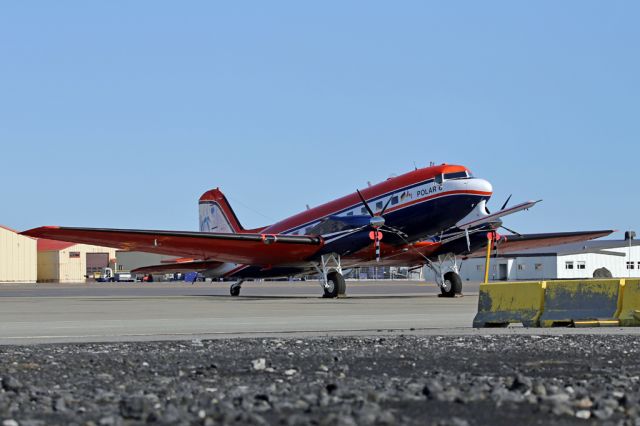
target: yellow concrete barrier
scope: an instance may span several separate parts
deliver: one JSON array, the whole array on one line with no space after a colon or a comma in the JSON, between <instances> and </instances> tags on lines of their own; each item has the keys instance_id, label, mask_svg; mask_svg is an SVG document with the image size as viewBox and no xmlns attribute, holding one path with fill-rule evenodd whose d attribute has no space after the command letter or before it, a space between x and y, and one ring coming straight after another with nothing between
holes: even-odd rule
<instances>
[{"instance_id":1,"label":"yellow concrete barrier","mask_svg":"<svg viewBox=\"0 0 640 426\"><path fill-rule=\"evenodd\" d=\"M540 326L544 327L563 326L585 326L589 327L596 326L614 326L618 325L617 315L620 311L620 297L624 284L624 280L587 280L547 281L544 298L544 311L540 318Z\"/></svg>"},{"instance_id":2,"label":"yellow concrete barrier","mask_svg":"<svg viewBox=\"0 0 640 426\"><path fill-rule=\"evenodd\" d=\"M473 328L492 327L505 327L512 323L521 323L526 327L536 327L543 310L544 302L545 282L501 282L499 283L489 283L480 285L478 312L473 322Z\"/></svg>"},{"instance_id":3,"label":"yellow concrete barrier","mask_svg":"<svg viewBox=\"0 0 640 426\"><path fill-rule=\"evenodd\" d=\"M640 280L636 279L632 280L626 279L628 280L623 280L623 289L620 297L619 310L617 317L620 326L640 326Z\"/></svg>"}]
</instances>

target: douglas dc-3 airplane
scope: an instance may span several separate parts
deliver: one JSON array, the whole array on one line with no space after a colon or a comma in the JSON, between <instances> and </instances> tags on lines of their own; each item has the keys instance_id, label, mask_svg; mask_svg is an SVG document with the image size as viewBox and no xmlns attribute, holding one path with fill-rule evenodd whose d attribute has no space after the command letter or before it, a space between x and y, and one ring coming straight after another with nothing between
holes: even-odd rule
<instances>
[{"instance_id":1,"label":"douglas dc-3 airplane","mask_svg":"<svg viewBox=\"0 0 640 426\"><path fill-rule=\"evenodd\" d=\"M502 227L502 217L533 207L538 201L530 201L507 208L509 198L498 212L490 213L486 205L492 194L492 186L488 181L475 177L463 166L442 164L412 171L303 212L266 227L249 230L244 229L221 191L217 189L206 192L200 199L200 232L52 227L40 227L22 233L32 237L113 247L121 249L180 256L174 263L141 268L133 272L143 273L158 272L199 271L207 277L234 281L229 290L232 296L238 296L244 279L267 278L319 274L325 297L332 299L346 293L343 269L367 266L400 266L419 267L426 265L433 270L443 297L454 297L462 292L458 258L473 255L486 249L489 232L502 253L525 249L593 239L608 235L613 231L576 232L522 235L511 231L513 235L499 236L496 231Z\"/></svg>"}]
</instances>

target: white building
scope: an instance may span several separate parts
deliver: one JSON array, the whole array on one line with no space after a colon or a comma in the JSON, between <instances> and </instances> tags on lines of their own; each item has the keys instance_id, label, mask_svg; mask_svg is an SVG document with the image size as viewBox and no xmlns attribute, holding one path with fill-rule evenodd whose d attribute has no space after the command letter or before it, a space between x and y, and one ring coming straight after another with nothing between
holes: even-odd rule
<instances>
[{"instance_id":1,"label":"white building","mask_svg":"<svg viewBox=\"0 0 640 426\"><path fill-rule=\"evenodd\" d=\"M596 269L605 268L616 278L640 278L640 241L630 240L600 240L575 243L522 251L517 253L500 254L496 257L492 256L489 276L489 280L542 280L592 278ZM485 270L485 258L478 257L465 260L461 262L460 271L463 281L483 281Z\"/></svg>"}]
</instances>

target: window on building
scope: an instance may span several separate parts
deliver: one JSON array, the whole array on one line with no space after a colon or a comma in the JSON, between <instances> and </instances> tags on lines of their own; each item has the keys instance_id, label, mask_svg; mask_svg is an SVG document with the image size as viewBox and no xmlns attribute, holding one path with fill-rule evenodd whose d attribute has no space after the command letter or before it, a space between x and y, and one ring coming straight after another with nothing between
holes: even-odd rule
<instances>
[{"instance_id":1,"label":"window on building","mask_svg":"<svg viewBox=\"0 0 640 426\"><path fill-rule=\"evenodd\" d=\"M576 264L577 269L582 270L586 269L586 265L585 261L577 261Z\"/></svg>"},{"instance_id":2,"label":"window on building","mask_svg":"<svg viewBox=\"0 0 640 426\"><path fill-rule=\"evenodd\" d=\"M69 252L69 257L72 258L80 258L81 256L80 257L80 252Z\"/></svg>"},{"instance_id":3,"label":"window on building","mask_svg":"<svg viewBox=\"0 0 640 426\"><path fill-rule=\"evenodd\" d=\"M397 205L399 201L399 200L398 196L393 196L391 200L391 205Z\"/></svg>"},{"instance_id":4,"label":"window on building","mask_svg":"<svg viewBox=\"0 0 640 426\"><path fill-rule=\"evenodd\" d=\"M572 261L569 261L565 262L565 269L569 270L573 270L574 268L574 262Z\"/></svg>"},{"instance_id":5,"label":"window on building","mask_svg":"<svg viewBox=\"0 0 640 426\"><path fill-rule=\"evenodd\" d=\"M477 271L482 271L483 269L482 265L477 265L476 267Z\"/></svg>"},{"instance_id":6,"label":"window on building","mask_svg":"<svg viewBox=\"0 0 640 426\"><path fill-rule=\"evenodd\" d=\"M635 269L635 262L631 261L627 261L629 262L626 262L627 268L628 270L632 270Z\"/></svg>"},{"instance_id":7,"label":"window on building","mask_svg":"<svg viewBox=\"0 0 640 426\"><path fill-rule=\"evenodd\" d=\"M525 264L518 264L517 267L518 270L522 270L521 271L526 269L526 268Z\"/></svg>"},{"instance_id":8,"label":"window on building","mask_svg":"<svg viewBox=\"0 0 640 426\"><path fill-rule=\"evenodd\" d=\"M637 262L637 268L640 269L640 262Z\"/></svg>"},{"instance_id":9,"label":"window on building","mask_svg":"<svg viewBox=\"0 0 640 426\"><path fill-rule=\"evenodd\" d=\"M541 263L536 263L535 266L535 270L542 270L543 268L543 264Z\"/></svg>"}]
</instances>

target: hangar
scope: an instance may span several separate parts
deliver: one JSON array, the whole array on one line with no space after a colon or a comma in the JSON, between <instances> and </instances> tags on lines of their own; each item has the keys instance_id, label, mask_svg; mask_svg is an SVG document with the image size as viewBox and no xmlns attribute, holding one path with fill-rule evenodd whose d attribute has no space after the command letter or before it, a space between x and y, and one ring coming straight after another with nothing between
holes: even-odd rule
<instances>
[{"instance_id":1,"label":"hangar","mask_svg":"<svg viewBox=\"0 0 640 426\"><path fill-rule=\"evenodd\" d=\"M490 280L539 280L592 278L597 269L606 268L615 278L640 278L640 241L628 240L611 240L589 241L521 251L517 253L500 254L496 257L492 256L489 274ZM472 281L484 281L485 259L480 257L464 260L460 267L460 273L463 280Z\"/></svg>"},{"instance_id":2,"label":"hangar","mask_svg":"<svg viewBox=\"0 0 640 426\"><path fill-rule=\"evenodd\" d=\"M109 266L115 258L116 250L112 248L81 244L77 244L43 239L38 239L37 246L37 282L59 282L64 283L85 282L88 276L92 276L95 272L99 272L104 268Z\"/></svg>"},{"instance_id":3,"label":"hangar","mask_svg":"<svg viewBox=\"0 0 640 426\"><path fill-rule=\"evenodd\" d=\"M0 225L0 282L9 282L32 283L36 282L37 274L37 257L36 240L19 234L14 230Z\"/></svg>"}]
</instances>

